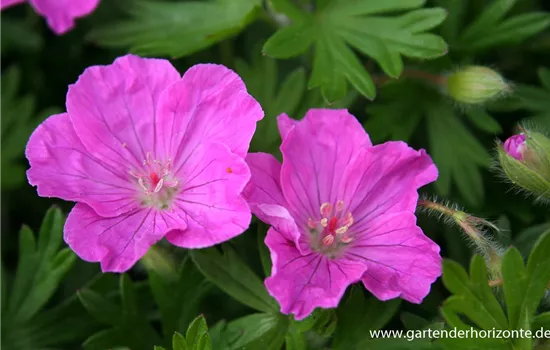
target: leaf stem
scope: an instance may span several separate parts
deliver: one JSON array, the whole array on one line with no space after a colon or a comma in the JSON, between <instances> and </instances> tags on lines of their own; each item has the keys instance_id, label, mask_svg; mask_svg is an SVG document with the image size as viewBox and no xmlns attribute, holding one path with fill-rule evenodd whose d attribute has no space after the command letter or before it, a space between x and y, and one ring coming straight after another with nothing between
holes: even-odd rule
<instances>
[{"instance_id":1,"label":"leaf stem","mask_svg":"<svg viewBox=\"0 0 550 350\"><path fill-rule=\"evenodd\" d=\"M420 80L426 81L439 86L446 84L447 78L446 76L432 73L415 69L405 69L397 80L403 78L414 78ZM381 85L391 80L395 80L397 79L384 75L376 75L372 77L376 85Z\"/></svg>"}]
</instances>

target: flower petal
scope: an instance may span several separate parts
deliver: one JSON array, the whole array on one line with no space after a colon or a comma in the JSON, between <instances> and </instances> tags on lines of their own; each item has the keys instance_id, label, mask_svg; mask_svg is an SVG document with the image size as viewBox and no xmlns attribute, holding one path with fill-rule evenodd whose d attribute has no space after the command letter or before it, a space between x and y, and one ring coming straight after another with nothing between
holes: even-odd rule
<instances>
[{"instance_id":1,"label":"flower petal","mask_svg":"<svg viewBox=\"0 0 550 350\"><path fill-rule=\"evenodd\" d=\"M291 119L287 114L283 113L277 117L277 123L280 135L281 135L281 140L283 140L284 141L289 132L300 122L297 120Z\"/></svg>"},{"instance_id":2,"label":"flower petal","mask_svg":"<svg viewBox=\"0 0 550 350\"><path fill-rule=\"evenodd\" d=\"M0 3L0 9L2 10L9 7L19 4L23 3L26 1L24 0L1 0Z\"/></svg>"},{"instance_id":3,"label":"flower petal","mask_svg":"<svg viewBox=\"0 0 550 350\"><path fill-rule=\"evenodd\" d=\"M250 178L250 171L244 159L230 151L226 145L219 143L212 143L208 144L200 144L189 157L176 176L182 181L182 191L174 200L174 206L185 212L188 225L186 230L171 231L166 238L174 245L187 248L199 248L211 246L230 239L244 232L250 224L251 216L249 207L241 194L244 187Z\"/></svg>"},{"instance_id":4,"label":"flower petal","mask_svg":"<svg viewBox=\"0 0 550 350\"><path fill-rule=\"evenodd\" d=\"M280 175L281 165L273 155L265 153L251 153L246 156L246 161L250 169L251 177L243 192L244 196L248 202L254 214L260 218L264 222L269 223L266 218L262 218L262 213L257 206L268 204L286 207L286 201L283 195L280 185Z\"/></svg>"},{"instance_id":5,"label":"flower petal","mask_svg":"<svg viewBox=\"0 0 550 350\"><path fill-rule=\"evenodd\" d=\"M131 185L127 174L119 168L110 166L87 151L82 144L75 133L67 113L50 116L34 131L29 140L26 149L26 156L31 166L27 173L30 185L37 186L38 194L44 197L57 197L66 200L84 202L93 207L96 212L103 216L116 216L135 209L139 203L135 200L136 190Z\"/></svg>"},{"instance_id":6,"label":"flower petal","mask_svg":"<svg viewBox=\"0 0 550 350\"><path fill-rule=\"evenodd\" d=\"M282 144L283 163L281 173L281 186L284 194L289 204L289 209L297 222L306 223L308 218L316 218L319 214L320 205L325 202L335 203L340 200L338 191L342 180L344 171L354 156L362 147L371 145L369 138L355 117L350 114L346 110L312 109L306 115L303 120L299 121L287 135Z\"/></svg>"},{"instance_id":7,"label":"flower petal","mask_svg":"<svg viewBox=\"0 0 550 350\"><path fill-rule=\"evenodd\" d=\"M237 74L223 66L211 64L199 64L188 70L180 81L170 86L162 95L158 110L159 120L158 138L162 140L162 151L171 155L175 161L175 167L190 154L197 145L205 141L212 142L220 142L226 144L232 152L244 158L248 150L249 145L256 128L256 122L263 118L263 112L257 101L247 93L243 83Z\"/></svg>"},{"instance_id":8,"label":"flower petal","mask_svg":"<svg viewBox=\"0 0 550 350\"><path fill-rule=\"evenodd\" d=\"M124 272L131 268L147 251L150 247L162 238L169 229L185 229L186 224L179 212L158 212L152 209L137 209L130 213L116 217L107 218L97 215L91 207L81 203L77 203L67 218L64 230L64 237L66 242L82 260L93 262L101 262L102 272Z\"/></svg>"},{"instance_id":9,"label":"flower petal","mask_svg":"<svg viewBox=\"0 0 550 350\"><path fill-rule=\"evenodd\" d=\"M366 265L360 262L331 260L317 253L310 251L306 254L302 254L295 245L293 241L289 240L282 234L273 228L270 228L265 241L271 253L273 264L271 276L265 280L265 284L269 292L279 303L283 314L294 314L295 319L300 320L311 314L316 307L332 308L337 306L345 291L347 286L358 281L366 270Z\"/></svg>"},{"instance_id":10,"label":"flower petal","mask_svg":"<svg viewBox=\"0 0 550 350\"><path fill-rule=\"evenodd\" d=\"M252 212L262 221L274 227L281 232L288 233L288 238L295 242L300 246L304 245L300 241L300 233L294 219L286 208L287 204L282 192L280 185L280 176L281 164L273 155L265 153L251 153L246 156L246 161L250 168L251 174L251 178L244 190L243 195L250 206Z\"/></svg>"},{"instance_id":11,"label":"flower petal","mask_svg":"<svg viewBox=\"0 0 550 350\"><path fill-rule=\"evenodd\" d=\"M159 124L156 112L156 106L163 90L172 83L180 79L180 75L167 60L142 58L132 55L126 55L115 60L113 64L106 66L94 66L86 69L75 84L71 85L67 97L67 108L76 133L86 148L95 156L108 162L113 166L123 167L127 171L140 167L148 152L155 156L158 142L156 130Z\"/></svg>"},{"instance_id":12,"label":"flower petal","mask_svg":"<svg viewBox=\"0 0 550 350\"><path fill-rule=\"evenodd\" d=\"M438 175L438 171L430 157L424 150L416 151L403 142L386 142L386 143L365 149L355 158L346 171L346 191L352 198L348 207L355 219L354 229L361 231L373 219L383 214L405 211L414 212L418 201L418 188L436 180Z\"/></svg>"},{"instance_id":13,"label":"flower petal","mask_svg":"<svg viewBox=\"0 0 550 350\"><path fill-rule=\"evenodd\" d=\"M381 300L386 300L399 297L414 303L420 303L429 292L431 285L441 274L441 259L438 245L424 235L420 228L416 224L416 217L411 212L401 212L381 216L371 221L365 231L356 237L355 241L351 243L344 255L349 259L365 263L368 267L367 271L362 279L365 287Z\"/></svg>"},{"instance_id":14,"label":"flower petal","mask_svg":"<svg viewBox=\"0 0 550 350\"><path fill-rule=\"evenodd\" d=\"M75 19L86 16L95 10L99 3L99 0L28 0L39 14L46 17L49 27L57 34L63 34L74 27L74 23Z\"/></svg>"}]
</instances>

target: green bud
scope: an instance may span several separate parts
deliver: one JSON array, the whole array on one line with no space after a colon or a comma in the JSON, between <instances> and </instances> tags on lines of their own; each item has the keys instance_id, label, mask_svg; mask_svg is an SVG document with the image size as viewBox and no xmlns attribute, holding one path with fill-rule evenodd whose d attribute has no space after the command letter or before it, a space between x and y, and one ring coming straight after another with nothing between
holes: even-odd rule
<instances>
[{"instance_id":1,"label":"green bud","mask_svg":"<svg viewBox=\"0 0 550 350\"><path fill-rule=\"evenodd\" d=\"M550 201L550 140L541 133L525 130L523 134L511 136L503 145L498 145L498 156L501 167L508 178L512 183L532 194L539 200ZM521 137L525 140L522 142L516 140Z\"/></svg>"},{"instance_id":2,"label":"green bud","mask_svg":"<svg viewBox=\"0 0 550 350\"><path fill-rule=\"evenodd\" d=\"M470 66L457 71L447 77L446 87L448 95L452 97L456 101L467 104L480 104L502 96L509 92L511 88L500 74L486 67L480 66Z\"/></svg>"}]
</instances>

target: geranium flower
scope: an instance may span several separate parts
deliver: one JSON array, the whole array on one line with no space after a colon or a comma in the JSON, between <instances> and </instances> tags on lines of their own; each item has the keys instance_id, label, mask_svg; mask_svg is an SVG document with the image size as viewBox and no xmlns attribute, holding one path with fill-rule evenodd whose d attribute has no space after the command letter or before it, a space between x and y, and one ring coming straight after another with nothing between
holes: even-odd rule
<instances>
[{"instance_id":1,"label":"geranium flower","mask_svg":"<svg viewBox=\"0 0 550 350\"><path fill-rule=\"evenodd\" d=\"M303 121L294 121L283 114L278 120L280 132L283 140L281 148L283 159L282 166L272 155L260 153L249 154L246 159L251 169L252 177L244 192L254 214L261 220L271 225L265 241L270 250L273 266L271 276L264 281L268 291L280 304L282 313L295 315L295 319L303 319L317 307L330 308L337 306L348 285L361 281L369 291L382 300L400 297L414 303L420 303L428 293L431 285L441 273L441 259L438 246L424 234L416 224L415 210L418 198L417 188L436 180L438 173L431 159L423 150L415 151L402 142L389 142L374 146L358 121L345 110L309 110Z\"/></svg>"},{"instance_id":2,"label":"geranium flower","mask_svg":"<svg viewBox=\"0 0 550 350\"><path fill-rule=\"evenodd\" d=\"M251 174L244 159L258 120L264 116L261 107L246 91L244 83L235 73L220 65L200 64L189 69L182 77L167 60L142 58L128 55L117 59L112 65L89 67L69 89L66 102L67 112L49 117L34 131L27 145L26 154L31 166L27 173L30 184L36 186L40 196L55 197L78 202L67 218L64 230L65 241L84 260L101 263L103 271L125 271L144 255L150 246L165 236L169 242L181 247L192 248L207 247L227 240L243 232L249 226L251 212L241 193Z\"/></svg>"},{"instance_id":3,"label":"geranium flower","mask_svg":"<svg viewBox=\"0 0 550 350\"><path fill-rule=\"evenodd\" d=\"M93 12L99 4L99 0L28 0L37 13L46 18L48 25L56 34L60 35L65 33L72 29L74 26L75 19L86 16ZM24 2L26 0L1 0L0 7L1 10Z\"/></svg>"}]
</instances>

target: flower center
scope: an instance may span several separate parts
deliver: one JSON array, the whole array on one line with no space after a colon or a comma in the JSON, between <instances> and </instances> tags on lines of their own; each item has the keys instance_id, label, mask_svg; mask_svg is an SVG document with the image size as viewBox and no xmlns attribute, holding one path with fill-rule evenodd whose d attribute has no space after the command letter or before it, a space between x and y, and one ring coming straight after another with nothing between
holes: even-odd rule
<instances>
[{"instance_id":1,"label":"flower center","mask_svg":"<svg viewBox=\"0 0 550 350\"><path fill-rule=\"evenodd\" d=\"M143 167L137 171L131 170L129 174L137 180L137 184L141 192L140 198L143 205L150 207L155 206L159 209L168 209L173 198L176 193L179 182L172 174L172 164L170 159L164 162L152 158L151 153L147 152L146 159L142 162Z\"/></svg>"},{"instance_id":2,"label":"flower center","mask_svg":"<svg viewBox=\"0 0 550 350\"><path fill-rule=\"evenodd\" d=\"M321 219L318 222L309 217L307 225L311 236L311 244L313 249L332 256L336 254L341 247L346 245L353 241L353 237L349 234L348 230L352 226L354 219L351 212L344 213L344 202L340 200L335 207L330 203L326 202L320 206Z\"/></svg>"}]
</instances>

